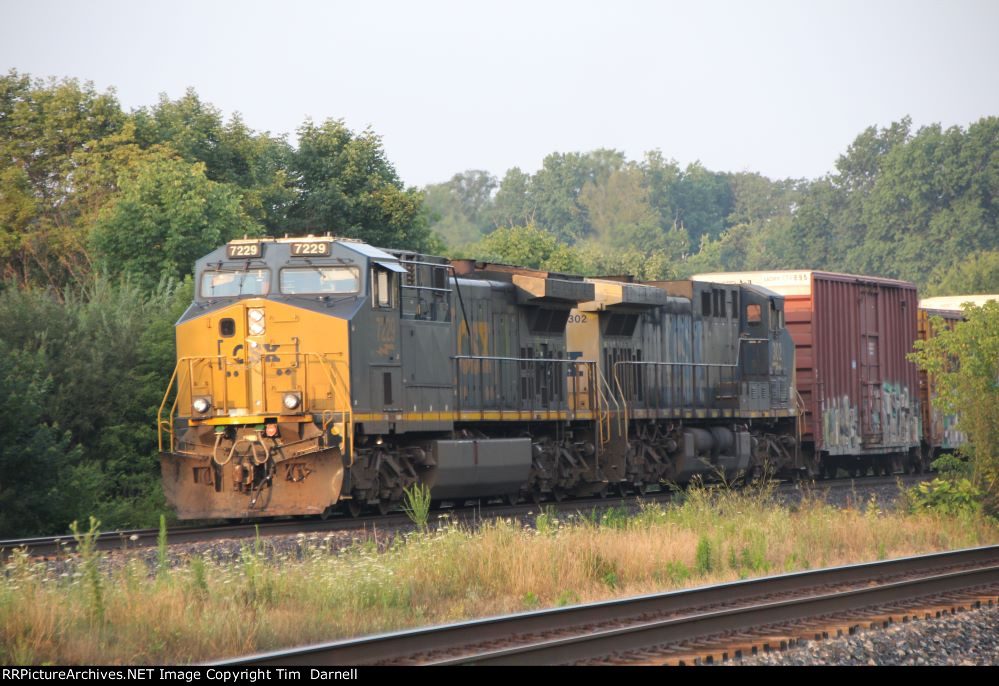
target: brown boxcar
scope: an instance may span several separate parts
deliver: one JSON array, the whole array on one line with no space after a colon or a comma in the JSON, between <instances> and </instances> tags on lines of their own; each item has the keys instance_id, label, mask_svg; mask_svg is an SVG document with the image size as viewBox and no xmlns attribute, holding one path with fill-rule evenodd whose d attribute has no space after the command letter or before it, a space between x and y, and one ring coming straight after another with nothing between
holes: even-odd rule
<instances>
[{"instance_id":1,"label":"brown boxcar","mask_svg":"<svg viewBox=\"0 0 999 686\"><path fill-rule=\"evenodd\" d=\"M934 378L924 371L920 370L920 399L922 411L923 432L922 456L925 465L941 452L956 449L967 441L967 435L957 429L957 415L943 413L935 404L936 396ZM920 339L926 340L935 335L934 317L941 317L945 328L951 329L964 318L959 298L945 297L920 300L918 315L918 331ZM990 296L967 296L967 301L974 302L971 298L985 298ZM975 304L982 304L983 300Z\"/></svg>"},{"instance_id":2,"label":"brown boxcar","mask_svg":"<svg viewBox=\"0 0 999 686\"><path fill-rule=\"evenodd\" d=\"M918 467L922 417L920 409L918 368L907 359L916 339L918 299L914 283L880 278L806 270L786 271L701 274L693 277L699 280L757 284L784 295L788 329L796 344L796 387L805 411L802 433L803 449L814 451L815 464L831 475L841 467L858 474L870 468L887 473L898 466Z\"/></svg>"}]
</instances>

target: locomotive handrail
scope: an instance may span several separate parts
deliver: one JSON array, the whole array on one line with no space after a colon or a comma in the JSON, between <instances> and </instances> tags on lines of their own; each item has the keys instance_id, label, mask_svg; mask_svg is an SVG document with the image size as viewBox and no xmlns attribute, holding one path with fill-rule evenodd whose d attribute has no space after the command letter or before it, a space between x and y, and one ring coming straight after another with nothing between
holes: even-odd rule
<instances>
[{"instance_id":1,"label":"locomotive handrail","mask_svg":"<svg viewBox=\"0 0 999 686\"><path fill-rule=\"evenodd\" d=\"M597 396L601 404L598 408L598 422L599 436L601 443L601 447L610 442L611 425L610 410L610 405L608 398L613 402L616 408L616 415L620 422L621 411L621 407L610 386L598 365L595 365L596 387ZM605 395L600 385L608 391ZM605 431L603 425L604 419L606 422L606 429ZM606 405L606 410L602 409Z\"/></svg>"},{"instance_id":2,"label":"locomotive handrail","mask_svg":"<svg viewBox=\"0 0 999 686\"><path fill-rule=\"evenodd\" d=\"M162 453L163 445L162 435L164 424L169 428L170 450L174 450L174 416L180 397L183 377L178 378L178 371L185 362L188 370L188 384L193 378L193 366L195 362L202 362L206 360L218 360L220 365L220 371L225 361L225 355L216 355L214 356L185 356L178 359L157 413L158 441L158 448ZM163 411L166 405L175 381L177 381L177 393L171 405L167 420L163 421ZM223 404L227 406L228 396L228 385L225 384L223 396ZM214 386L214 375L211 375L210 395L215 399Z\"/></svg>"},{"instance_id":3,"label":"locomotive handrail","mask_svg":"<svg viewBox=\"0 0 999 686\"><path fill-rule=\"evenodd\" d=\"M625 435L627 438L627 429L630 419L628 401L618 373L619 367L623 365L629 365L651 367L675 367L688 368L695 371L702 368L708 372L708 382L710 382L710 369L715 368L720 370L729 369L734 372L742 370L742 346L744 342L754 344L771 342L769 338L757 338L741 337L737 339L736 356L735 363L718 362L718 363L636 360L618 360L612 364L612 374L623 404L624 412ZM723 381L719 372L718 385ZM696 388L693 400L696 405ZM708 404L707 398L704 405ZM731 377L729 381L735 381ZM696 375L692 381L696 380Z\"/></svg>"},{"instance_id":4,"label":"locomotive handrail","mask_svg":"<svg viewBox=\"0 0 999 686\"><path fill-rule=\"evenodd\" d=\"M454 355L450 357L455 363L457 402L457 411L462 411L461 403L463 387L461 382L463 377L462 361L478 362L477 369L473 369L471 373L477 373L479 378L477 391L478 411L486 410L484 392L484 366L486 362L512 363L532 365L549 365L560 368L564 365L570 365L574 368L584 366L592 370L597 370L596 361L577 358L548 358L471 355ZM566 383L560 389L570 397L564 398L565 409L574 413L579 412L577 380L575 376L571 390ZM588 392L593 395L590 401L590 407L599 415L599 400L596 394L597 389L591 387ZM556 406L562 403L563 399L555 404L549 396L548 403L557 407L546 406L544 410L549 411L560 409ZM535 411L535 393L529 393L530 405L529 411ZM500 376L499 380L502 386L502 364L499 365ZM557 378L565 378L560 374ZM530 390L535 390L532 384Z\"/></svg>"},{"instance_id":5,"label":"locomotive handrail","mask_svg":"<svg viewBox=\"0 0 999 686\"><path fill-rule=\"evenodd\" d=\"M528 358L493 356L455 355L450 357L455 360L466 359L511 361L522 362L553 362L580 363L589 364L595 361L581 358Z\"/></svg>"}]
</instances>

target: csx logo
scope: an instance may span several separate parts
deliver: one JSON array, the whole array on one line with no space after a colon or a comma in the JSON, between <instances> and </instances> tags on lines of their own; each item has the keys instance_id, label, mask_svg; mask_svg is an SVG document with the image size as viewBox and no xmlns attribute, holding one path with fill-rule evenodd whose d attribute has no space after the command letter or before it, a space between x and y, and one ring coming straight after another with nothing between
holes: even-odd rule
<instances>
[{"instance_id":1,"label":"csx logo","mask_svg":"<svg viewBox=\"0 0 999 686\"><path fill-rule=\"evenodd\" d=\"M280 360L279 356L273 353L279 349L280 344L263 344L263 351L268 354L262 356L266 363L279 362ZM246 360L240 355L245 349L244 344L237 344L232 348L231 356L237 364L244 364ZM250 348L250 363L256 363L261 360L262 354L258 348Z\"/></svg>"}]
</instances>

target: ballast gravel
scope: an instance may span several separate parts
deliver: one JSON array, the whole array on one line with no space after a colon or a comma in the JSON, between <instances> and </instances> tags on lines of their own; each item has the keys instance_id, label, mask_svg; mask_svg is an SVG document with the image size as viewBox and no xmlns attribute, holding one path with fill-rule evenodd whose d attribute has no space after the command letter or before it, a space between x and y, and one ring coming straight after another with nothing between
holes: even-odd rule
<instances>
[{"instance_id":1,"label":"ballast gravel","mask_svg":"<svg viewBox=\"0 0 999 686\"><path fill-rule=\"evenodd\" d=\"M786 650L757 655L728 663L738 665L867 665L871 666L894 665L999 665L999 605L964 611L931 619L891 625L887 628L863 630L853 635L819 641L804 642Z\"/></svg>"}]
</instances>

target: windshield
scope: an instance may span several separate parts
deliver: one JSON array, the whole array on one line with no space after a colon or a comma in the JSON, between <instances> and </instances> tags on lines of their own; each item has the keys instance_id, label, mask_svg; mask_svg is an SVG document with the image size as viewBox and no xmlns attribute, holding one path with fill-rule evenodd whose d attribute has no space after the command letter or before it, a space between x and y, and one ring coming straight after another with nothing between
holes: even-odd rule
<instances>
[{"instance_id":1,"label":"windshield","mask_svg":"<svg viewBox=\"0 0 999 686\"><path fill-rule=\"evenodd\" d=\"M356 268L343 266L325 267L284 268L280 273L280 284L281 292L287 294L331 294L354 293L360 289L359 272Z\"/></svg>"},{"instance_id":2,"label":"windshield","mask_svg":"<svg viewBox=\"0 0 999 686\"><path fill-rule=\"evenodd\" d=\"M255 269L246 271L211 271L203 273L201 281L201 294L203 298L237 297L241 295L265 295L269 292L270 278L270 272L266 269Z\"/></svg>"}]
</instances>

